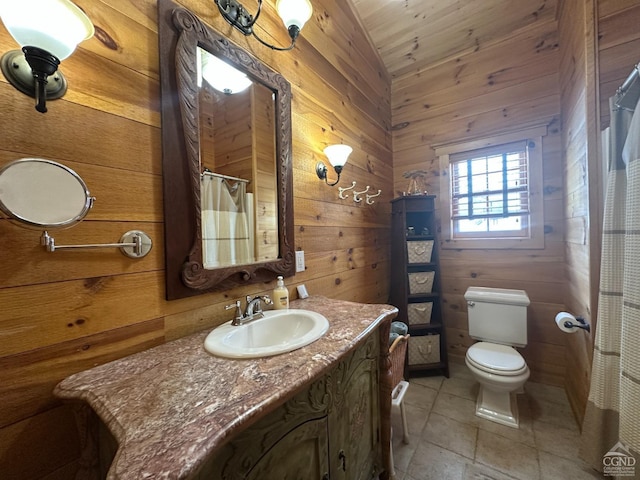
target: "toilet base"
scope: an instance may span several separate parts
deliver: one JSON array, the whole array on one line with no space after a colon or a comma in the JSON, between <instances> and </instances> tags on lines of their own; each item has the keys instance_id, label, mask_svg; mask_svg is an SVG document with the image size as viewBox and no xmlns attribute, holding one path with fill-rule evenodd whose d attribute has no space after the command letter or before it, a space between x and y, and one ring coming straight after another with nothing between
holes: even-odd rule
<instances>
[{"instance_id":1,"label":"toilet base","mask_svg":"<svg viewBox=\"0 0 640 480\"><path fill-rule=\"evenodd\" d=\"M510 393L502 391L498 392L486 389L481 383L476 404L476 416L507 426L514 428L519 428L519 418L517 401L515 392Z\"/></svg>"}]
</instances>

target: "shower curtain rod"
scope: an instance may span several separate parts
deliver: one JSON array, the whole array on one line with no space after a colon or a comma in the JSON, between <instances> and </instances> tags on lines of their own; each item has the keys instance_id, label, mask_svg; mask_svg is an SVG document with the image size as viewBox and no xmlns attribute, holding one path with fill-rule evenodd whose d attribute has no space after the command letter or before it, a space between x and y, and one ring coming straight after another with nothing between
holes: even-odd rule
<instances>
[{"instance_id":1,"label":"shower curtain rod","mask_svg":"<svg viewBox=\"0 0 640 480\"><path fill-rule=\"evenodd\" d=\"M634 66L634 68L622 85L616 90L616 105L619 107L634 110L637 102L640 97L640 63Z\"/></svg>"},{"instance_id":2,"label":"shower curtain rod","mask_svg":"<svg viewBox=\"0 0 640 480\"><path fill-rule=\"evenodd\" d=\"M221 174L212 172L208 169L205 169L202 173L201 175L203 176L205 175L212 176L229 180L241 182L246 183L250 183L250 180L240 178Z\"/></svg>"}]
</instances>

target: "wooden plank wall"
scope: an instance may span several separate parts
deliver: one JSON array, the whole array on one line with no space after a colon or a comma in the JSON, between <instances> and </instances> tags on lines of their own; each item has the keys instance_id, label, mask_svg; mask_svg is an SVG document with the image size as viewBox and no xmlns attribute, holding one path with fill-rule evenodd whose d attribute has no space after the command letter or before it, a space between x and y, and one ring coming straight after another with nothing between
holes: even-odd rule
<instances>
[{"instance_id":1,"label":"wooden plank wall","mask_svg":"<svg viewBox=\"0 0 640 480\"><path fill-rule=\"evenodd\" d=\"M563 121L563 148L565 152L565 181L564 190L567 274L568 280L567 309L576 315L581 315L591 322L595 317L591 298L592 278L591 248L592 244L591 229L597 226L591 224L590 211L590 193L589 158L595 147L591 124L594 112L589 103L589 97L593 94L588 79L590 68L587 64L594 64L593 53L587 42L587 24L591 21L592 2L574 2L566 1L561 3L559 15L560 34L562 49L560 69ZM580 423L584 413L583 400L588 392L591 334L582 331L568 337L567 360L571 359L571 373L567 375L565 388L572 408ZM585 8L588 3L591 8Z\"/></svg>"},{"instance_id":2,"label":"wooden plank wall","mask_svg":"<svg viewBox=\"0 0 640 480\"><path fill-rule=\"evenodd\" d=\"M432 146L502 133L534 125L548 125L548 133L543 142L545 231L545 248L540 250L441 250L444 308L449 356L453 361L462 362L467 348L472 342L468 335L466 303L463 295L468 286L480 286L525 289L532 301L529 311L529 344L523 353L532 371L531 380L556 385L564 384L565 339L553 321L556 312L564 309L565 282L562 189L563 182L558 77L559 51L555 8L539 10L536 21L458 55L454 55L432 66L392 79L392 104L395 195L407 189L407 181L401 174L412 169L423 169L429 172L427 187L430 193L439 194L439 165Z\"/></svg>"},{"instance_id":3,"label":"wooden plank wall","mask_svg":"<svg viewBox=\"0 0 640 480\"><path fill-rule=\"evenodd\" d=\"M70 85L65 98L50 103L46 116L34 111L34 102L0 78L0 123L3 133L0 166L20 157L45 157L67 164L82 176L97 199L86 220L74 228L54 233L58 244L115 242L127 229L142 229L152 236L154 245L150 255L140 260L127 259L116 250L45 253L39 245L40 232L21 228L4 219L0 219L0 458L0 477L9 479L72 479L78 460L78 444L72 412L53 398L51 391L58 381L73 373L229 320L223 306L246 294L269 293L275 284L263 284L169 302L164 297L163 215L157 11L155 0L75 0L97 26L97 34L61 65ZM292 85L295 246L305 251L307 270L286 281L295 299L295 284L305 283L311 294L362 302L387 302L390 205L392 194L390 81L347 2L314 0L314 15L305 27L293 52L274 52L242 36L223 21L209 0L180 0L202 18L286 77ZM322 184L315 175L315 163L324 159L322 147L340 141L355 147L343 174L343 185L353 181L384 191L373 206L338 200L337 189ZM266 30L260 35L284 43L287 35L274 11L274 2L266 2L260 21ZM16 47L4 28L0 26L0 45L6 50Z\"/></svg>"},{"instance_id":4,"label":"wooden plank wall","mask_svg":"<svg viewBox=\"0 0 640 480\"><path fill-rule=\"evenodd\" d=\"M609 99L640 60L640 33L637 28L640 18L640 4L635 0L599 0L595 2L563 2L560 14L560 25L562 52L561 70L562 104L564 131L563 145L566 153L565 168L566 255L569 289L567 300L568 309L587 318L597 328L597 297L599 285L599 275L602 197L602 167L598 156L599 146L599 131L609 125ZM567 395L576 416L581 424L588 397L593 340L593 335L580 332L568 338L567 360L572 366L566 382ZM597 38L593 38L593 31L597 31Z\"/></svg>"}]
</instances>

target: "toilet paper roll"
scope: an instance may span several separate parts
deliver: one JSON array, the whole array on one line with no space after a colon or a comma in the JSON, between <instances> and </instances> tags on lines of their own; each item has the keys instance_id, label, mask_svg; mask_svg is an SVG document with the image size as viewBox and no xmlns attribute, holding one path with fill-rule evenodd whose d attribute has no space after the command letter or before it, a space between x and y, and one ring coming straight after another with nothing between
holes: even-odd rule
<instances>
[{"instance_id":1,"label":"toilet paper roll","mask_svg":"<svg viewBox=\"0 0 640 480\"><path fill-rule=\"evenodd\" d=\"M555 321L558 326L563 332L570 333L575 333L579 328L574 326L570 327L565 326L565 322L569 322L569 323L574 325L578 324L575 316L567 312L560 312L555 316Z\"/></svg>"}]
</instances>

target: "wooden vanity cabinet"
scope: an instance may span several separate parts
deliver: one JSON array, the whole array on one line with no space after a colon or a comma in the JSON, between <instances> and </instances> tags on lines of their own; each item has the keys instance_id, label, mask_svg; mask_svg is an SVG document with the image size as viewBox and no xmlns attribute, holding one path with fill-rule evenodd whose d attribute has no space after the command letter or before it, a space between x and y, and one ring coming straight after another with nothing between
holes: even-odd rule
<instances>
[{"instance_id":1,"label":"wooden vanity cabinet","mask_svg":"<svg viewBox=\"0 0 640 480\"><path fill-rule=\"evenodd\" d=\"M372 480L382 471L382 450L380 441L379 374L379 333L376 329L363 344L333 369L283 405L231 439L205 464L194 478L203 480Z\"/></svg>"}]
</instances>

